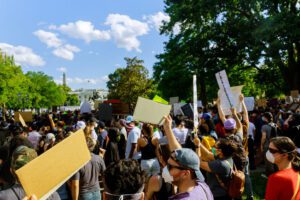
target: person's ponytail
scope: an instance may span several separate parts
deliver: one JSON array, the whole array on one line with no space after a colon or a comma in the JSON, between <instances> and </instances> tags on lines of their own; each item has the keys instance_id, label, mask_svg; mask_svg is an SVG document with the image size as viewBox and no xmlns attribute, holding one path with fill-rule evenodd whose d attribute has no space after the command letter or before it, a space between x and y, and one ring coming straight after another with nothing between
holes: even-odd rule
<instances>
[{"instance_id":1,"label":"person's ponytail","mask_svg":"<svg viewBox=\"0 0 300 200\"><path fill-rule=\"evenodd\" d=\"M300 170L300 154L297 150L294 154L293 152L292 166L294 170L299 172Z\"/></svg>"}]
</instances>

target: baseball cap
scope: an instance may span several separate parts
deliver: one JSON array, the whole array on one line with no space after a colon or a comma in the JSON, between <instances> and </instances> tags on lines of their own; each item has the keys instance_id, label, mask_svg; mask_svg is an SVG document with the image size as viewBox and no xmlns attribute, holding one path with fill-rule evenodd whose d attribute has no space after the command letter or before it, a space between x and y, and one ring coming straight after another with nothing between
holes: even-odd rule
<instances>
[{"instance_id":1,"label":"baseball cap","mask_svg":"<svg viewBox=\"0 0 300 200\"><path fill-rule=\"evenodd\" d=\"M183 167L186 167L190 169L194 170L197 180L203 181L205 180L200 170L200 160L198 156L193 150L186 148L180 148L182 149L177 149L172 152L172 156L171 158L173 159L179 164Z\"/></svg>"},{"instance_id":2,"label":"baseball cap","mask_svg":"<svg viewBox=\"0 0 300 200\"><path fill-rule=\"evenodd\" d=\"M132 123L130 122L134 121L133 116L130 115L126 117L126 123Z\"/></svg>"},{"instance_id":3,"label":"baseball cap","mask_svg":"<svg viewBox=\"0 0 300 200\"><path fill-rule=\"evenodd\" d=\"M230 130L236 128L236 121L232 118L228 118L230 119L226 119L224 123L224 128L228 130Z\"/></svg>"},{"instance_id":4,"label":"baseball cap","mask_svg":"<svg viewBox=\"0 0 300 200\"><path fill-rule=\"evenodd\" d=\"M203 113L202 117L201 118L205 120L208 120L212 118L210 117L212 117L210 113Z\"/></svg>"},{"instance_id":5,"label":"baseball cap","mask_svg":"<svg viewBox=\"0 0 300 200\"><path fill-rule=\"evenodd\" d=\"M83 121L78 121L76 125L77 129L84 129L86 126L85 122Z\"/></svg>"},{"instance_id":6,"label":"baseball cap","mask_svg":"<svg viewBox=\"0 0 300 200\"><path fill-rule=\"evenodd\" d=\"M13 170L17 170L25 165L37 157L37 154L35 150L30 148L26 146L19 146L13 153L11 162L11 166Z\"/></svg>"}]
</instances>

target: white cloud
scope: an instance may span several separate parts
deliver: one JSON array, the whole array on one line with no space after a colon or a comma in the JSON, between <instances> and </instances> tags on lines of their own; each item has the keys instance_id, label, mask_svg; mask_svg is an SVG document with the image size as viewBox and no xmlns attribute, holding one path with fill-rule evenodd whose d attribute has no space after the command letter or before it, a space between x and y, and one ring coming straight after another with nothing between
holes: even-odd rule
<instances>
[{"instance_id":1,"label":"white cloud","mask_svg":"<svg viewBox=\"0 0 300 200\"><path fill-rule=\"evenodd\" d=\"M56 71L65 72L68 70L64 67L61 67L56 69L58 70Z\"/></svg>"},{"instance_id":2,"label":"white cloud","mask_svg":"<svg viewBox=\"0 0 300 200\"><path fill-rule=\"evenodd\" d=\"M116 42L118 47L120 48L124 48L129 51L134 50L141 52L139 48L140 44L140 41L136 37L141 36L147 34L149 30L148 24L132 19L128 16L126 15L114 14L110 14L107 18L105 23L106 25L110 25L111 28L110 33Z\"/></svg>"},{"instance_id":3,"label":"white cloud","mask_svg":"<svg viewBox=\"0 0 300 200\"><path fill-rule=\"evenodd\" d=\"M167 22L171 21L170 20L170 17L166 14L162 12L159 12L153 15L145 16L144 19L146 19L148 24L149 23L151 26L155 26L153 27L158 31L160 31L161 26L162 26L164 21Z\"/></svg>"},{"instance_id":4,"label":"white cloud","mask_svg":"<svg viewBox=\"0 0 300 200\"><path fill-rule=\"evenodd\" d=\"M110 36L109 31L103 31L95 29L93 24L91 23L92 22L79 20L80 21L73 22L75 23L72 22L58 26L53 25L49 26L49 29L56 30L58 30L67 35L74 38L78 39L82 39L86 42L88 43L94 40L109 40L110 38Z\"/></svg>"},{"instance_id":5,"label":"white cloud","mask_svg":"<svg viewBox=\"0 0 300 200\"><path fill-rule=\"evenodd\" d=\"M39 31L35 31L34 34L36 36L40 39L39 40L47 45L47 47L52 47L56 48L62 45L62 41L58 38L57 39L57 35L55 33L49 32L42 30L37 30Z\"/></svg>"},{"instance_id":6,"label":"white cloud","mask_svg":"<svg viewBox=\"0 0 300 200\"><path fill-rule=\"evenodd\" d=\"M67 60L73 60L74 58L74 53L78 52L81 50L77 47L72 45L67 44L65 45L64 45L60 47L59 47L52 52L55 56L60 57Z\"/></svg>"},{"instance_id":7,"label":"white cloud","mask_svg":"<svg viewBox=\"0 0 300 200\"><path fill-rule=\"evenodd\" d=\"M38 55L33 52L32 49L24 46L15 46L5 43L0 43L0 47L1 51L5 53L10 56L14 56L14 57L16 64L21 65L37 66L41 66L45 65L45 61Z\"/></svg>"},{"instance_id":8,"label":"white cloud","mask_svg":"<svg viewBox=\"0 0 300 200\"><path fill-rule=\"evenodd\" d=\"M175 26L173 28L173 33L176 35L180 33L181 29L181 24L177 22L176 24L175 22Z\"/></svg>"},{"instance_id":9,"label":"white cloud","mask_svg":"<svg viewBox=\"0 0 300 200\"><path fill-rule=\"evenodd\" d=\"M48 32L43 30L39 30L33 33L39 38L41 42L45 43L49 48L53 48L55 49L51 52L56 56L67 60L73 60L74 58L74 53L78 52L81 50L77 47L69 44L64 44L64 42L58 38L56 34L51 32Z\"/></svg>"}]
</instances>

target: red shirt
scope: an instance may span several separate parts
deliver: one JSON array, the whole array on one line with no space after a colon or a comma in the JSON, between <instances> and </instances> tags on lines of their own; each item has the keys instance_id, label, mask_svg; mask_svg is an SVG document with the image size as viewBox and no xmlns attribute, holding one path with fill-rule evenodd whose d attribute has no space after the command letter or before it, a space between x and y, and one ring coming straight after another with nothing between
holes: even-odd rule
<instances>
[{"instance_id":1,"label":"red shirt","mask_svg":"<svg viewBox=\"0 0 300 200\"><path fill-rule=\"evenodd\" d=\"M292 197L297 187L298 175L299 172L297 172L292 168L289 169L281 170L269 176L265 195L265 200L290 200ZM299 187L298 189L298 193L295 199L300 200L300 196Z\"/></svg>"}]
</instances>

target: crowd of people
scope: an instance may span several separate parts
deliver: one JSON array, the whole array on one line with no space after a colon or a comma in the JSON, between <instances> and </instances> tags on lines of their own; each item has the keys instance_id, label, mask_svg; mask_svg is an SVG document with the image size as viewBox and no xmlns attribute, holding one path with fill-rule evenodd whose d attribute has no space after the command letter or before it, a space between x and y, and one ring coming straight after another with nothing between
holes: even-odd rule
<instances>
[{"instance_id":1,"label":"crowd of people","mask_svg":"<svg viewBox=\"0 0 300 200\"><path fill-rule=\"evenodd\" d=\"M15 171L45 152L54 147L58 143L81 128L84 132L87 146L91 154L91 160L47 199L81 199L85 200L104 199L142 199L151 200L182 199L217 200L242 199L242 195L248 199L254 199L252 184L249 172L259 165L266 167L263 176L268 178L265 195L265 200L300 200L299 186L300 182L300 114L299 110L292 111L286 106L269 107L248 112L245 104L243 94L239 98L242 106L242 112L237 112L235 108L231 108L231 115L225 115L219 99L213 107L199 109L199 127L194 127L193 120L183 116L165 116L163 126L159 126L136 121L131 115L121 118L114 118L109 121L99 121L96 113L64 112L55 112L38 115L25 127L8 116L0 119L0 200L28 199L22 186L19 181ZM241 188L235 188L240 191L240 196L234 196L229 192L233 177L237 171L243 174Z\"/></svg>"}]
</instances>

